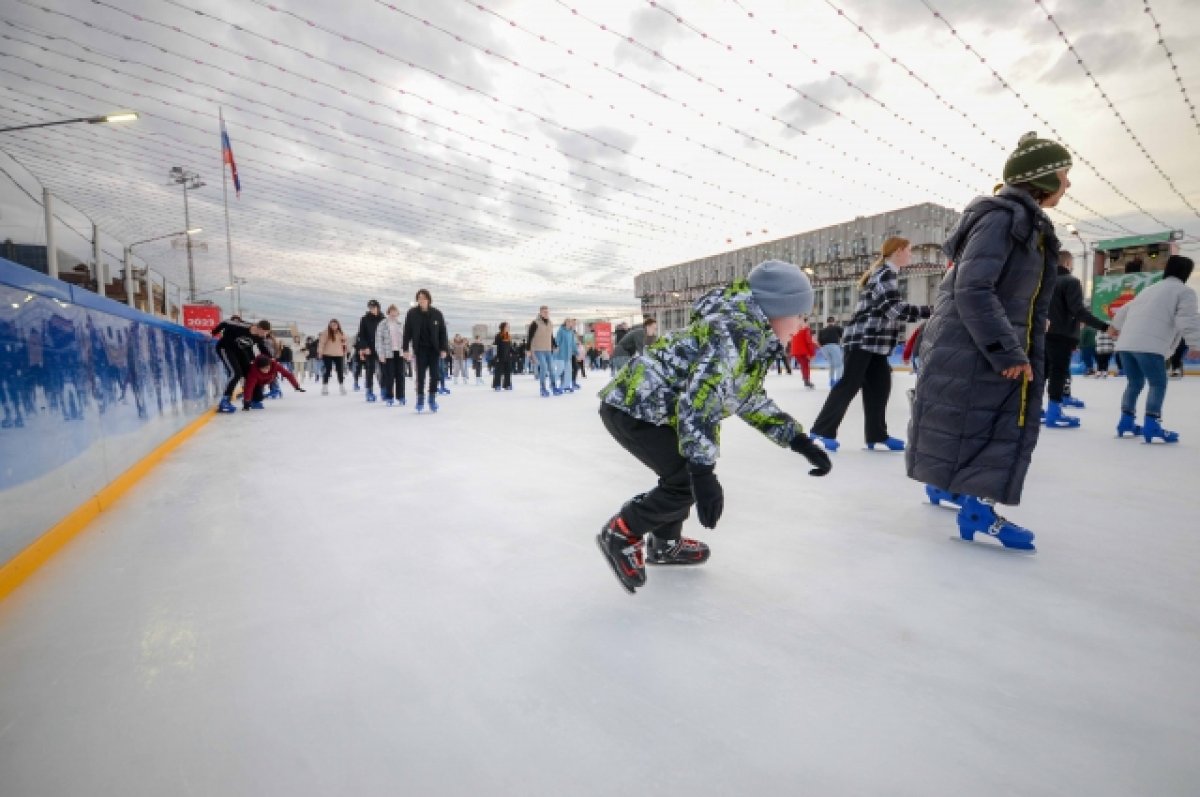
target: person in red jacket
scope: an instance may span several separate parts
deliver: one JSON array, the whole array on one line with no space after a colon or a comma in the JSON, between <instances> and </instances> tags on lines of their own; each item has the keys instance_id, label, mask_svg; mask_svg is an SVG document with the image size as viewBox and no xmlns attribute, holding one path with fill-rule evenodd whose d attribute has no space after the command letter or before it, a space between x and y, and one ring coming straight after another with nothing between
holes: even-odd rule
<instances>
[{"instance_id":1,"label":"person in red jacket","mask_svg":"<svg viewBox=\"0 0 1200 797\"><path fill-rule=\"evenodd\" d=\"M805 386L810 389L815 388L811 381L810 362L817 352L817 347L809 327L805 324L791 340L791 355L797 362L801 370Z\"/></svg>"},{"instance_id":2,"label":"person in red jacket","mask_svg":"<svg viewBox=\"0 0 1200 797\"><path fill-rule=\"evenodd\" d=\"M283 368L275 361L265 355L259 355L254 361L252 367L247 370L243 395L243 410L262 409L262 388L272 383L276 377L282 377L288 380L298 392L305 392L296 379L289 370Z\"/></svg>"}]
</instances>

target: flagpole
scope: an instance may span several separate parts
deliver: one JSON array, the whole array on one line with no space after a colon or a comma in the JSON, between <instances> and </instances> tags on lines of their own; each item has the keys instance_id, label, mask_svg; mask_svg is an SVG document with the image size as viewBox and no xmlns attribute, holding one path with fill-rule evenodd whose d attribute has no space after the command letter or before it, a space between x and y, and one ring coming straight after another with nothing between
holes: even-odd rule
<instances>
[{"instance_id":1,"label":"flagpole","mask_svg":"<svg viewBox=\"0 0 1200 797\"><path fill-rule=\"evenodd\" d=\"M227 258L230 284L232 288L231 302L233 309L232 315L240 315L240 287L234 274L232 254L227 186L228 178L226 165L222 157L222 179L227 253ZM219 116L222 134L224 132L223 109L219 107Z\"/></svg>"}]
</instances>

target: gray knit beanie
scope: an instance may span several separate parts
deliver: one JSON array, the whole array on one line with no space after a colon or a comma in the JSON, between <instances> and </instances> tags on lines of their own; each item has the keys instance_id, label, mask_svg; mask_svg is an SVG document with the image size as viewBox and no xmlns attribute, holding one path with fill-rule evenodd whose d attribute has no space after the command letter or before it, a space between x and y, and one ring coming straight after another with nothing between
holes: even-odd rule
<instances>
[{"instance_id":1,"label":"gray knit beanie","mask_svg":"<svg viewBox=\"0 0 1200 797\"><path fill-rule=\"evenodd\" d=\"M814 301L814 291L806 274L797 265L777 260L769 260L761 263L750 271L748 279L753 296L768 318L807 315L812 309Z\"/></svg>"}]
</instances>

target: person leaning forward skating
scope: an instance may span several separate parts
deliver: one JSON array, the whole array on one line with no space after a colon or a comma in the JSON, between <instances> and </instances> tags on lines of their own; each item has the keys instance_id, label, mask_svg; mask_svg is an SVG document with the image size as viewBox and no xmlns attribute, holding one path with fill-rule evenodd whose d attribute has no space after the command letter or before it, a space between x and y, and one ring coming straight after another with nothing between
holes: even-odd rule
<instances>
[{"instance_id":1,"label":"person leaning forward skating","mask_svg":"<svg viewBox=\"0 0 1200 797\"><path fill-rule=\"evenodd\" d=\"M1045 334L1057 274L1060 243L1045 209L1055 207L1069 187L1070 153L1059 144L1027 134L1004 165L1004 186L993 197L979 197L970 202L943 248L953 264L941 282L933 314L918 346L923 368L913 399L906 464L908 477L925 484L930 502L959 506L958 525L962 539L971 540L979 532L996 538L1004 547L1034 550L1034 534L996 514L994 503L1018 505L1041 427L1039 418L1045 377Z\"/></svg>"},{"instance_id":2,"label":"person leaning forward skating","mask_svg":"<svg viewBox=\"0 0 1200 797\"><path fill-rule=\"evenodd\" d=\"M766 261L727 288L711 291L695 303L690 325L659 340L624 366L601 393L600 417L613 439L658 476L657 487L628 501L605 525L595 540L623 587L631 593L645 584L646 540L649 536L649 561L660 564L698 564L707 560L711 551L706 544L682 536L682 527L694 502L701 526L714 529L723 512L724 493L715 473L720 422L734 413L779 445L800 453L812 464L811 475L824 476L832 468L827 454L810 440L797 422L775 405L762 388L769 367L802 324L814 301L810 282L797 266L779 261Z\"/></svg>"}]
</instances>

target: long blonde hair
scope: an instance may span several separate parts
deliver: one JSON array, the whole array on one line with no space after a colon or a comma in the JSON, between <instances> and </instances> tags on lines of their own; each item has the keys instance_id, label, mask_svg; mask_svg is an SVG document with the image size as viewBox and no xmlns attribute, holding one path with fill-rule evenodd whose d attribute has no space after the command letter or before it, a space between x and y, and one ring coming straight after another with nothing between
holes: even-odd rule
<instances>
[{"instance_id":1,"label":"long blonde hair","mask_svg":"<svg viewBox=\"0 0 1200 797\"><path fill-rule=\"evenodd\" d=\"M883 243L880 254L874 262L869 270L862 275L858 283L859 287L865 287L871 278L883 265L890 258L896 253L908 247L910 244L909 240L901 237L889 237Z\"/></svg>"}]
</instances>

